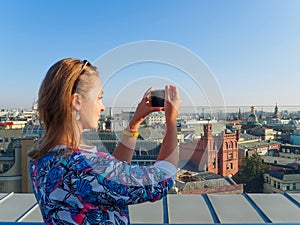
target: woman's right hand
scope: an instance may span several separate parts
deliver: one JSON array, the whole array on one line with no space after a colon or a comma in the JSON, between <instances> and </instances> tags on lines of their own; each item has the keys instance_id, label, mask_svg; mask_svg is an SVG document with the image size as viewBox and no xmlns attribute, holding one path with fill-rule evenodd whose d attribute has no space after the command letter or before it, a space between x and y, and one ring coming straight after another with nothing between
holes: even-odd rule
<instances>
[{"instance_id":1,"label":"woman's right hand","mask_svg":"<svg viewBox=\"0 0 300 225\"><path fill-rule=\"evenodd\" d=\"M181 107L181 102L178 91L177 87L172 85L169 85L165 86L165 97L164 108L167 125L168 125L169 122L174 123L172 122L176 122L177 117Z\"/></svg>"}]
</instances>

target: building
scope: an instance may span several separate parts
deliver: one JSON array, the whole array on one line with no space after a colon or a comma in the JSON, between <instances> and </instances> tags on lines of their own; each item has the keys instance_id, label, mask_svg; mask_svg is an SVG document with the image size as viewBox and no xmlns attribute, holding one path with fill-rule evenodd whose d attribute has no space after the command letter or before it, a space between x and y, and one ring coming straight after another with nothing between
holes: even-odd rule
<instances>
[{"instance_id":1,"label":"building","mask_svg":"<svg viewBox=\"0 0 300 225\"><path fill-rule=\"evenodd\" d=\"M280 148L279 155L281 157L287 158L296 159L300 160L300 145L283 144L282 143Z\"/></svg>"},{"instance_id":2,"label":"building","mask_svg":"<svg viewBox=\"0 0 300 225\"><path fill-rule=\"evenodd\" d=\"M239 150L243 151L245 152L245 156L250 156L253 152L257 152L260 155L268 155L269 152L273 152L275 151L279 152L279 151L281 144L280 142L273 140L266 140L264 141L260 140L258 141L242 143L239 143Z\"/></svg>"},{"instance_id":3,"label":"building","mask_svg":"<svg viewBox=\"0 0 300 225\"><path fill-rule=\"evenodd\" d=\"M212 124L208 123L203 125L204 133L201 138L188 143L180 143L180 163L183 167L183 169L199 171L206 171L221 175L222 176L230 176L235 175L238 171L238 146L237 142L239 137L239 130L237 133L233 133L226 130L216 135L212 135Z\"/></svg>"},{"instance_id":4,"label":"building","mask_svg":"<svg viewBox=\"0 0 300 225\"><path fill-rule=\"evenodd\" d=\"M223 177L217 174L205 171L206 172L194 172L181 170L177 172L175 184L176 193L183 194L209 194L213 193L224 194L239 194L243 193L243 184L237 184L229 177Z\"/></svg>"},{"instance_id":5,"label":"building","mask_svg":"<svg viewBox=\"0 0 300 225\"><path fill-rule=\"evenodd\" d=\"M31 190L31 186L29 181L28 168L28 163L29 157L28 159L27 154L33 147L35 142L35 138L17 138L10 142L8 147L5 152L1 153L0 158L0 193L7 192L27 192Z\"/></svg>"},{"instance_id":6,"label":"building","mask_svg":"<svg viewBox=\"0 0 300 225\"><path fill-rule=\"evenodd\" d=\"M300 175L299 171L295 171L281 170L280 171L276 170L272 170L267 172L264 174L264 179L263 192L266 193L280 193L284 192L293 193L300 193Z\"/></svg>"},{"instance_id":7,"label":"building","mask_svg":"<svg viewBox=\"0 0 300 225\"><path fill-rule=\"evenodd\" d=\"M295 145L300 145L300 130L293 130L293 132L290 136L290 144Z\"/></svg>"},{"instance_id":8,"label":"building","mask_svg":"<svg viewBox=\"0 0 300 225\"><path fill-rule=\"evenodd\" d=\"M148 125L159 124L164 124L166 120L164 113L156 112L157 113L152 113L147 117L147 121Z\"/></svg>"},{"instance_id":9,"label":"building","mask_svg":"<svg viewBox=\"0 0 300 225\"><path fill-rule=\"evenodd\" d=\"M251 110L250 114L247 119L247 125L252 125L257 126L255 125L260 125L259 121L258 123L258 118L256 114L256 108L253 106L251 106Z\"/></svg>"},{"instance_id":10,"label":"building","mask_svg":"<svg viewBox=\"0 0 300 225\"><path fill-rule=\"evenodd\" d=\"M255 127L251 129L250 129L247 131L249 134L261 137L261 140L270 140L275 138L275 133L273 129L262 126L260 127Z\"/></svg>"},{"instance_id":11,"label":"building","mask_svg":"<svg viewBox=\"0 0 300 225\"><path fill-rule=\"evenodd\" d=\"M22 129L11 129L1 130L0 128L0 153L6 150L10 142L14 140L14 139L21 138L22 136Z\"/></svg>"}]
</instances>

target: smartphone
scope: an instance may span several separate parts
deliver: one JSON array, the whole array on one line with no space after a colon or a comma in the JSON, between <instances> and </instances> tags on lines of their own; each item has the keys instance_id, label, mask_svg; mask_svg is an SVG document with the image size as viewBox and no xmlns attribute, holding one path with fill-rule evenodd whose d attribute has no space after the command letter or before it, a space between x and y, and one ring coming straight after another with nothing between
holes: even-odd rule
<instances>
[{"instance_id":1,"label":"smartphone","mask_svg":"<svg viewBox=\"0 0 300 225\"><path fill-rule=\"evenodd\" d=\"M150 92L150 103L152 107L164 107L165 90L161 89L163 90L154 90Z\"/></svg>"}]
</instances>

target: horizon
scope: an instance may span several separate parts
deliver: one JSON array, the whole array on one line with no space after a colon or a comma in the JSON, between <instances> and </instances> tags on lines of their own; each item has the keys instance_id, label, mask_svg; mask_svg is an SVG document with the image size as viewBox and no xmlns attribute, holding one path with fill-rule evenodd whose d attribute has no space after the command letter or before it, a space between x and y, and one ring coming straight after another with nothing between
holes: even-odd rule
<instances>
[{"instance_id":1,"label":"horizon","mask_svg":"<svg viewBox=\"0 0 300 225\"><path fill-rule=\"evenodd\" d=\"M86 59L98 66L104 89L104 103L107 107L116 105L134 107L148 87L160 88L167 83L175 84L179 87L184 106L197 107L201 105L232 107L273 107L277 102L279 109L287 106L300 108L300 102L296 97L299 83L300 33L298 26L300 22L300 2L296 0L237 1L233 0L224 2L220 0L212 1L155 1L105 2L91 1L87 4L54 1L42 3L31 0L20 2L16 0L3 0L0 21L2 29L0 37L1 94L0 109L30 108L37 95L40 84L50 66L62 58L71 57ZM160 47L166 48L174 47L171 52L159 51ZM139 57L125 65L126 60L134 55ZM119 50L131 47L125 56ZM113 51L115 55L103 63ZM139 48L138 43L143 43L145 48ZM120 66L115 70L108 70L115 66ZM158 48L151 48L154 42Z\"/></svg>"}]
</instances>

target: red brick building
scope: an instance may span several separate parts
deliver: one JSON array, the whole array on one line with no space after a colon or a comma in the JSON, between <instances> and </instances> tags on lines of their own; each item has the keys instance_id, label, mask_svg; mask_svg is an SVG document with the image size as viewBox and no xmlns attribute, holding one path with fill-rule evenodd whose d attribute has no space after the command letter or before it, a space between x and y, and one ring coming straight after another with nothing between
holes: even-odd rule
<instances>
[{"instance_id":1,"label":"red brick building","mask_svg":"<svg viewBox=\"0 0 300 225\"><path fill-rule=\"evenodd\" d=\"M216 135L212 135L212 124L204 124L204 133L201 138L193 142L189 143L180 143L180 155L179 157L181 161L184 161L197 167L198 171L206 171L221 175L222 176L231 176L235 175L238 171L238 146L239 132L235 133L226 132L226 130L221 133L222 134Z\"/></svg>"}]
</instances>

